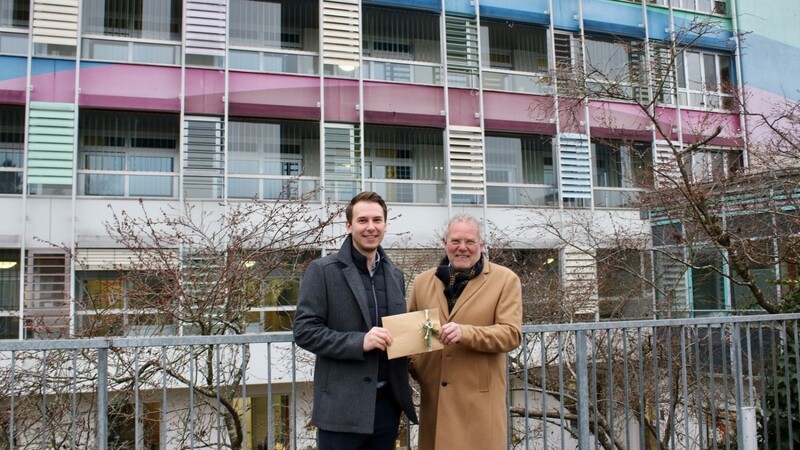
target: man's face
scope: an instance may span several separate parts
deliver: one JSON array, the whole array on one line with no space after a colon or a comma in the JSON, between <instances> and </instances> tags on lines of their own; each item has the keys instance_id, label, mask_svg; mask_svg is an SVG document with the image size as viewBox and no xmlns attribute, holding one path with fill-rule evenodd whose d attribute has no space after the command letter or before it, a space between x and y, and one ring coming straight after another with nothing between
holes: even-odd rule
<instances>
[{"instance_id":1,"label":"man's face","mask_svg":"<svg viewBox=\"0 0 800 450\"><path fill-rule=\"evenodd\" d=\"M382 207L378 203L365 201L361 201L353 205L352 214L352 223L346 223L346 231L351 234L354 246L361 254L368 255L376 251L383 239L386 229L386 223Z\"/></svg>"},{"instance_id":2,"label":"man's face","mask_svg":"<svg viewBox=\"0 0 800 450\"><path fill-rule=\"evenodd\" d=\"M452 267L458 270L467 270L477 263L481 256L483 249L483 244L480 239L478 227L474 224L466 222L455 222L449 225L447 236L444 241L446 253Z\"/></svg>"}]
</instances>

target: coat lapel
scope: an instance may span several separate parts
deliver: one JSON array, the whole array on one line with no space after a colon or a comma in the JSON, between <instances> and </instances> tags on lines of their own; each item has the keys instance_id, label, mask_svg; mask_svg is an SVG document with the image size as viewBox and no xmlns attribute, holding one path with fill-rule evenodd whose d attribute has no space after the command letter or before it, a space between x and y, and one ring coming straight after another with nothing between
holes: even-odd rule
<instances>
[{"instance_id":1,"label":"coat lapel","mask_svg":"<svg viewBox=\"0 0 800 450\"><path fill-rule=\"evenodd\" d=\"M363 317L366 324L371 324L373 320L370 317L367 301L366 293L364 287L357 269L354 267L351 252L350 236L349 235L336 257L344 266L342 271L348 286L352 292L357 302Z\"/></svg>"}]
</instances>

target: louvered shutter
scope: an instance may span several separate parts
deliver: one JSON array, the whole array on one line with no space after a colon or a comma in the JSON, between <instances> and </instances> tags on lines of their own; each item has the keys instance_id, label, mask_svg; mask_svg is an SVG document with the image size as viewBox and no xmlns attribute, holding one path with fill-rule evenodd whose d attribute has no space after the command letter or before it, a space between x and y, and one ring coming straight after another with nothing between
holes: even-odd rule
<instances>
[{"instance_id":1,"label":"louvered shutter","mask_svg":"<svg viewBox=\"0 0 800 450\"><path fill-rule=\"evenodd\" d=\"M570 246L564 248L562 257L564 269L564 282L565 294L570 301L574 310L578 314L594 314L597 310L597 276L596 263L593 251L580 249Z\"/></svg>"},{"instance_id":2,"label":"louvered shutter","mask_svg":"<svg viewBox=\"0 0 800 450\"><path fill-rule=\"evenodd\" d=\"M223 149L224 124L221 119L200 117L187 117L184 121L184 133L183 186L185 195L190 198L222 198L223 194L224 158Z\"/></svg>"},{"instance_id":3,"label":"louvered shutter","mask_svg":"<svg viewBox=\"0 0 800 450\"><path fill-rule=\"evenodd\" d=\"M36 332L37 337L58 337L67 332L70 322L70 261L66 254L62 252L49 250L29 250L26 256L26 284L24 298L25 327Z\"/></svg>"},{"instance_id":4,"label":"louvered shutter","mask_svg":"<svg viewBox=\"0 0 800 450\"><path fill-rule=\"evenodd\" d=\"M648 80L644 47L644 41L631 41L629 47L629 79L632 89L633 99L643 104L647 104L649 100Z\"/></svg>"},{"instance_id":5,"label":"louvered shutter","mask_svg":"<svg viewBox=\"0 0 800 450\"><path fill-rule=\"evenodd\" d=\"M132 261L137 260L135 255L130 249L108 248L99 249L96 248L92 249L77 249L76 265L81 270L103 271L116 270L125 270L130 269L133 265Z\"/></svg>"},{"instance_id":6,"label":"louvered shutter","mask_svg":"<svg viewBox=\"0 0 800 450\"><path fill-rule=\"evenodd\" d=\"M352 124L326 124L324 129L325 149L325 195L328 199L344 201L348 200L361 190L361 163L362 159L360 137L360 127Z\"/></svg>"},{"instance_id":7,"label":"louvered shutter","mask_svg":"<svg viewBox=\"0 0 800 450\"><path fill-rule=\"evenodd\" d=\"M576 62L580 60L580 54L579 47L576 47L571 34L565 33L553 33L555 69L559 93L568 95L578 89L582 92L583 86L579 84L583 78L578 76L578 72L576 68Z\"/></svg>"},{"instance_id":8,"label":"louvered shutter","mask_svg":"<svg viewBox=\"0 0 800 450\"><path fill-rule=\"evenodd\" d=\"M659 303L664 304L674 310L685 310L688 305L688 285L687 280L688 270L688 266L682 262L682 255L674 252L671 256L663 255L656 259L656 283ZM677 253L682 250L676 250Z\"/></svg>"},{"instance_id":9,"label":"louvered shutter","mask_svg":"<svg viewBox=\"0 0 800 450\"><path fill-rule=\"evenodd\" d=\"M361 46L360 40L359 13L359 0L325 0L323 4L322 20L323 56L324 64L358 66Z\"/></svg>"},{"instance_id":10,"label":"louvered shutter","mask_svg":"<svg viewBox=\"0 0 800 450\"><path fill-rule=\"evenodd\" d=\"M61 103L31 102L29 112L27 168L27 184L73 185L73 169L75 110L74 104Z\"/></svg>"},{"instance_id":11,"label":"louvered shutter","mask_svg":"<svg viewBox=\"0 0 800 450\"><path fill-rule=\"evenodd\" d=\"M466 195L483 196L485 192L484 165L484 149L481 129L477 127L464 127L450 126L448 138L449 156L449 168L451 188L451 195Z\"/></svg>"},{"instance_id":12,"label":"louvered shutter","mask_svg":"<svg viewBox=\"0 0 800 450\"><path fill-rule=\"evenodd\" d=\"M656 163L655 167L657 187L668 188L674 187L680 176L680 173L677 160L667 141L660 140L655 142L654 146L655 150ZM676 142L672 145L678 145Z\"/></svg>"},{"instance_id":13,"label":"louvered shutter","mask_svg":"<svg viewBox=\"0 0 800 450\"><path fill-rule=\"evenodd\" d=\"M446 51L447 71L450 73L477 74L480 61L480 56L478 50L478 36L477 21L473 18L449 14L445 17L446 35Z\"/></svg>"},{"instance_id":14,"label":"louvered shutter","mask_svg":"<svg viewBox=\"0 0 800 450\"><path fill-rule=\"evenodd\" d=\"M586 134L564 133L559 136L560 173L562 197L566 199L591 199L592 193L591 164L589 140Z\"/></svg>"},{"instance_id":15,"label":"louvered shutter","mask_svg":"<svg viewBox=\"0 0 800 450\"><path fill-rule=\"evenodd\" d=\"M78 38L78 19L79 0L35 0L33 12L33 26L32 39L34 43L63 45L76 47Z\"/></svg>"},{"instance_id":16,"label":"louvered shutter","mask_svg":"<svg viewBox=\"0 0 800 450\"><path fill-rule=\"evenodd\" d=\"M675 104L675 88L674 65L675 59L672 57L670 48L661 42L650 41L650 62L654 94L658 101L665 104Z\"/></svg>"},{"instance_id":17,"label":"louvered shutter","mask_svg":"<svg viewBox=\"0 0 800 450\"><path fill-rule=\"evenodd\" d=\"M187 0L186 5L186 54L225 56L226 5L226 0Z\"/></svg>"}]
</instances>

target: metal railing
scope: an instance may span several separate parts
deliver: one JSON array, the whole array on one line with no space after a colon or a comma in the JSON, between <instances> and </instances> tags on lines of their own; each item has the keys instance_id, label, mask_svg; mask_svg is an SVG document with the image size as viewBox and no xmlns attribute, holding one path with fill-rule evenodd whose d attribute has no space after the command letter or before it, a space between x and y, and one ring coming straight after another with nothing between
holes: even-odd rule
<instances>
[{"instance_id":1,"label":"metal railing","mask_svg":"<svg viewBox=\"0 0 800 450\"><path fill-rule=\"evenodd\" d=\"M798 325L800 314L760 316L539 325L525 325L522 346L508 354L509 449L669 449L795 448L800 439ZM181 448L314 449L316 430L308 423L312 398L313 356L295 347L290 332L241 335L17 341L0 341L0 448L29 449L176 449ZM403 426L398 448L416 448L416 428Z\"/></svg>"}]
</instances>

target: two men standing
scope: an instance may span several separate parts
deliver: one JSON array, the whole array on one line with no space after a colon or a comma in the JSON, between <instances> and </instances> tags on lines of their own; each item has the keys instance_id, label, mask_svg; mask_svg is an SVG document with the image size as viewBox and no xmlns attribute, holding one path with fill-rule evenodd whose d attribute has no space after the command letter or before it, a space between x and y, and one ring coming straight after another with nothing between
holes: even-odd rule
<instances>
[{"instance_id":1,"label":"two men standing","mask_svg":"<svg viewBox=\"0 0 800 450\"><path fill-rule=\"evenodd\" d=\"M417 422L408 381L408 360L404 358L388 360L385 351L392 343L392 335L382 326L381 317L406 312L403 274L387 257L380 245L386 230L386 204L377 193L363 192L352 199L346 210L348 236L339 252L311 262L301 285L294 328L295 341L302 347L316 354L312 422L319 428L318 443L320 449L394 449L401 410L413 422ZM448 222L443 244L447 255L438 267L429 270L417 276L408 303L408 311L439 308L441 328L438 337L445 346L444 350L411 357L411 372L422 388L419 450L480 449L506 449L505 353L520 344L522 312L520 280L511 270L487 261L483 256L484 243L479 222L471 215L459 214Z\"/></svg>"}]
</instances>

